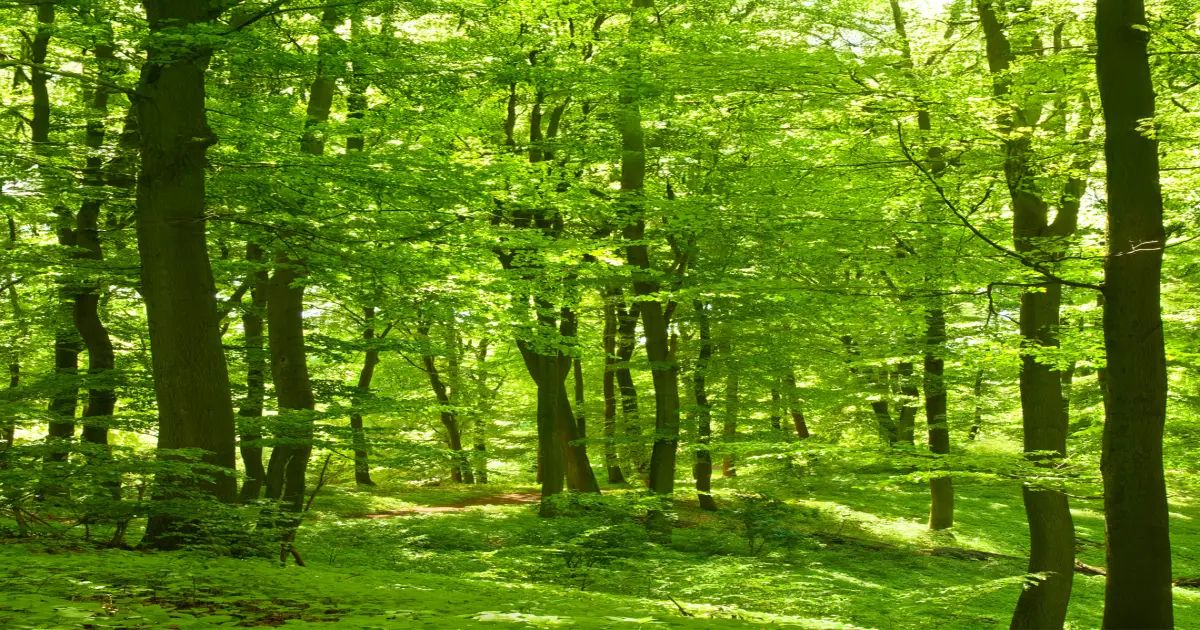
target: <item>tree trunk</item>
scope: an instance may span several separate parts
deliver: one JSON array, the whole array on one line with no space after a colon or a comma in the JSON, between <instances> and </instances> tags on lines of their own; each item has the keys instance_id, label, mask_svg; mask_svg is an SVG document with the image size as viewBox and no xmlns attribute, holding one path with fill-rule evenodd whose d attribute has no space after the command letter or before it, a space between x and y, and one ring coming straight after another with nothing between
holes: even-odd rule
<instances>
[{"instance_id":1,"label":"tree trunk","mask_svg":"<svg viewBox=\"0 0 1200 630\"><path fill-rule=\"evenodd\" d=\"M648 247L645 243L644 184L646 173L646 157L639 102L642 60L635 44L627 59L624 84L621 89L618 118L618 126L622 141L620 180L621 198L628 214L622 232L628 244L625 248L626 262L633 270L634 293L639 299L648 360L650 364L655 392L655 437L652 449L649 476L649 489L656 494L669 495L673 493L680 419L679 414L678 367L670 353L669 311L658 299L659 285L651 265ZM632 38L638 39L648 27L647 11L635 11L630 29ZM634 0L633 8L653 9L653 0Z\"/></svg>"},{"instance_id":2,"label":"tree trunk","mask_svg":"<svg viewBox=\"0 0 1200 630\"><path fill-rule=\"evenodd\" d=\"M898 438L898 433L897 426L890 415L889 404L888 400L884 399L871 402L871 406L877 422L880 433L886 443L890 445L895 443Z\"/></svg>"},{"instance_id":3,"label":"tree trunk","mask_svg":"<svg viewBox=\"0 0 1200 630\"><path fill-rule=\"evenodd\" d=\"M605 442L604 453L608 482L614 484L627 483L621 469L615 442L616 430L616 351L617 319L613 296L605 291L603 344L605 355L605 368L603 376L604 416L604 430Z\"/></svg>"},{"instance_id":4,"label":"tree trunk","mask_svg":"<svg viewBox=\"0 0 1200 630\"><path fill-rule=\"evenodd\" d=\"M235 465L235 427L227 368L221 343L216 295L205 238L205 152L217 140L205 120L205 74L211 50L193 45L186 56L179 55L171 33L215 19L219 13L210 0L144 0L151 36L138 90L137 109L142 158L137 187L137 229L141 266L141 291L146 303L159 422L158 448L163 449L198 448L208 452L202 461L231 472L195 482L196 488L223 501L232 501L236 496ZM145 543L160 547L172 547L181 543L176 533L188 529L179 519L156 513L147 524Z\"/></svg>"},{"instance_id":5,"label":"tree trunk","mask_svg":"<svg viewBox=\"0 0 1200 630\"><path fill-rule=\"evenodd\" d=\"M586 417L584 409L584 381L582 371L581 359L577 357L573 359L575 419L578 431L579 439L587 440L586 423Z\"/></svg>"},{"instance_id":6,"label":"tree trunk","mask_svg":"<svg viewBox=\"0 0 1200 630\"><path fill-rule=\"evenodd\" d=\"M456 330L451 326L449 330L448 347L452 349L448 361L448 373L451 390L450 398L454 400L460 409L468 404L466 393L461 377L459 358L461 350L459 337ZM473 472L468 454L462 449L463 418L461 414L456 411L453 418L455 427L459 435L459 447L457 451L458 468L462 483L471 484L475 483Z\"/></svg>"},{"instance_id":7,"label":"tree trunk","mask_svg":"<svg viewBox=\"0 0 1200 630\"><path fill-rule=\"evenodd\" d=\"M1098 0L1096 14L1097 72L1106 128L1108 255L1105 260L1104 333L1107 355L1107 400L1101 464L1105 493L1107 576L1103 628L1172 628L1173 624L1169 518L1164 476L1162 443L1166 412L1167 381L1160 301L1161 269L1165 240L1156 136L1140 130L1145 121L1154 119L1154 92L1146 49L1149 32L1141 0Z\"/></svg>"},{"instance_id":8,"label":"tree trunk","mask_svg":"<svg viewBox=\"0 0 1200 630\"><path fill-rule=\"evenodd\" d=\"M488 484L487 431L488 423L486 419L491 410L491 402L495 395L495 390L489 389L487 382L487 373L485 367L488 354L489 341L486 337L480 340L475 352L476 361L473 376L477 395L476 408L476 418L473 424L474 434L474 463L476 467L475 477L478 484Z\"/></svg>"},{"instance_id":9,"label":"tree trunk","mask_svg":"<svg viewBox=\"0 0 1200 630\"><path fill-rule=\"evenodd\" d=\"M623 303L623 296L620 289L614 289L615 308L618 325L617 336L617 364L615 376L621 397L622 422L626 439L626 457L632 472L642 479L648 486L646 453L642 440L643 434L641 424L637 389L629 366L637 343L636 331L640 315L640 308L636 303L626 309Z\"/></svg>"},{"instance_id":10,"label":"tree trunk","mask_svg":"<svg viewBox=\"0 0 1200 630\"><path fill-rule=\"evenodd\" d=\"M108 426L115 409L116 396L114 390L104 383L105 373L114 369L115 363L113 344L99 314L99 294L96 287L86 285L79 288L74 300L73 317L76 328L88 351L88 378L96 380L89 386L88 403L83 414L83 437L86 442L108 448ZM75 243L78 249L75 257L83 260L102 261L103 257L98 226L101 203L98 190L105 184L102 170L104 158L99 155L104 143L106 132L104 120L108 109L108 89L99 85L94 92L86 127L85 144L89 151L84 170L84 185L93 188L93 197L83 202L76 218ZM111 75L112 66L115 62L111 44L97 44L94 53L97 64L97 73L103 80Z\"/></svg>"},{"instance_id":11,"label":"tree trunk","mask_svg":"<svg viewBox=\"0 0 1200 630\"><path fill-rule=\"evenodd\" d=\"M280 413L299 412L286 419L278 435L285 440L273 448L267 471L266 496L272 499L282 499L285 506L298 515L302 511L307 469L312 450L313 429L312 418L303 413L315 409L315 400L309 376L303 328L304 286L296 284L305 278L307 261L291 255L291 248L281 247L275 254L275 270L267 287L268 339L272 365L272 375ZM318 41L318 69L309 90L304 131L300 144L301 152L314 157L323 155L325 146L324 136L319 127L328 121L336 84L329 57L340 38L334 31L339 22L336 7L326 6L322 15L323 32ZM286 239L289 235L285 230L279 237ZM298 525L296 520L290 527Z\"/></svg>"},{"instance_id":12,"label":"tree trunk","mask_svg":"<svg viewBox=\"0 0 1200 630\"><path fill-rule=\"evenodd\" d=\"M22 337L28 337L27 330L16 286L15 277L9 277L8 293L13 320L17 322L18 330ZM9 416L3 423L3 439L5 446L4 457L0 462L0 466L7 468L9 464L8 458L15 440L16 417ZM13 344L13 355L9 365L9 371L10 377L9 388L14 389L20 385L20 357L18 344ZM9 241L6 249L10 251L15 249L17 241L17 227L14 219L8 215L7 221Z\"/></svg>"},{"instance_id":13,"label":"tree trunk","mask_svg":"<svg viewBox=\"0 0 1200 630\"><path fill-rule=\"evenodd\" d=\"M77 376L80 345L75 331L63 320L56 333L54 344L55 374L54 389L48 408L51 418L48 429L50 448L46 458L46 462L59 463L67 461L71 440L75 434L75 418L78 393ZM30 71L30 81L33 100L30 134L35 153L49 157L50 105L48 90L48 74L40 67L45 65L55 17L55 2L47 2L37 6L37 26L31 46L31 60L35 66ZM66 208L55 204L54 212L59 215L57 233L59 245L68 248L76 247L75 236L70 215ZM58 292L61 301L59 313L62 319L68 320L71 312L70 291L62 286ZM54 185L49 181L42 181L47 196Z\"/></svg>"},{"instance_id":14,"label":"tree trunk","mask_svg":"<svg viewBox=\"0 0 1200 630\"><path fill-rule=\"evenodd\" d=\"M900 392L903 397L899 417L897 423L897 441L911 445L915 443L915 421L920 392L913 378L914 366L910 361L898 365L897 369L900 382Z\"/></svg>"},{"instance_id":15,"label":"tree trunk","mask_svg":"<svg viewBox=\"0 0 1200 630\"><path fill-rule=\"evenodd\" d=\"M739 377L735 368L729 365L730 371L726 377L724 421L722 434L727 444L731 444L736 437L736 433L739 411ZM722 460L722 477L736 477L736 469L733 455L727 454ZM732 355L732 347L726 346L722 350L727 354Z\"/></svg>"},{"instance_id":16,"label":"tree trunk","mask_svg":"<svg viewBox=\"0 0 1200 630\"><path fill-rule=\"evenodd\" d=\"M372 486L377 485L370 479L369 448L364 430L362 413L355 411L352 415L350 420L355 461L355 479L357 485ZM366 350L363 366L360 371L357 387L361 397L369 394L374 373L375 367L379 362L379 352L369 346L376 337L374 328L375 312L375 307L364 307L363 312L365 324L363 332L363 339L368 346ZM361 398L355 401L356 405L362 402Z\"/></svg>"},{"instance_id":17,"label":"tree trunk","mask_svg":"<svg viewBox=\"0 0 1200 630\"><path fill-rule=\"evenodd\" d=\"M950 454L950 444L947 420L947 395L944 379L944 360L940 354L945 350L946 328L944 312L938 308L932 308L927 311L927 330L925 350L923 384L929 448L932 453L940 455ZM947 529L953 526L954 510L954 494L951 476L940 476L929 479L931 498L929 518L929 528L935 530Z\"/></svg>"},{"instance_id":18,"label":"tree trunk","mask_svg":"<svg viewBox=\"0 0 1200 630\"><path fill-rule=\"evenodd\" d=\"M1014 56L994 1L979 2L977 6L986 45L988 65L993 75L993 94L1011 109L999 122L1011 135L1005 141L1005 174L1013 217L1013 247L1025 256L1051 264L1060 256L1044 247L1042 237L1065 237L1073 234L1077 221L1078 199L1072 204L1065 199L1052 224L1048 223L1049 206L1040 195L1036 173L1031 164L1033 158L1031 144L1040 104L1015 102L1010 93L1010 67ZM1072 588L1074 568L1074 532L1072 518L1066 496L1054 490L1039 490L1026 485L1022 490L1032 542L1028 572L1048 573L1048 577L1023 589L1012 619L1012 628L1062 627ZM1037 360L1035 352L1022 352L1020 384L1025 452L1049 452L1065 457L1067 428L1063 410L1060 375L1050 366ZM1021 298L1019 328L1024 344L1056 347L1062 284L1048 280L1036 291L1023 291Z\"/></svg>"},{"instance_id":19,"label":"tree trunk","mask_svg":"<svg viewBox=\"0 0 1200 630\"><path fill-rule=\"evenodd\" d=\"M302 509L307 467L312 451L313 427L311 415L306 414L315 408L315 401L307 367L303 317L304 303L304 287L295 285L302 277L296 261L281 249L275 256L275 270L267 285L267 327L272 376L280 417L276 433L277 441L270 456L265 484L266 498L281 499L289 510L298 514Z\"/></svg>"},{"instance_id":20,"label":"tree trunk","mask_svg":"<svg viewBox=\"0 0 1200 630\"><path fill-rule=\"evenodd\" d=\"M4 446L3 455L0 459L0 470L9 468L9 454L14 445L15 439L15 418L10 417L6 422L3 428L3 440ZM20 367L19 363L14 362L9 364L9 372L10 376L9 385L9 389L14 389L18 387L20 383Z\"/></svg>"},{"instance_id":21,"label":"tree trunk","mask_svg":"<svg viewBox=\"0 0 1200 630\"><path fill-rule=\"evenodd\" d=\"M267 308L268 272L263 263L263 251L257 243L249 242L246 246L246 262L258 265L249 278L250 283L251 306L242 316L247 370L247 397L238 411L239 447L246 478L239 493L239 503L258 500L267 475L263 460L263 429L262 420L265 395L265 375L267 367L267 354L264 348L264 324L263 315Z\"/></svg>"},{"instance_id":22,"label":"tree trunk","mask_svg":"<svg viewBox=\"0 0 1200 630\"><path fill-rule=\"evenodd\" d=\"M798 390L794 371L790 370L785 378L788 394L787 402L789 410L798 439L804 440L810 437L810 433L808 428L801 408L798 401Z\"/></svg>"},{"instance_id":23,"label":"tree trunk","mask_svg":"<svg viewBox=\"0 0 1200 630\"><path fill-rule=\"evenodd\" d=\"M976 370L976 376L973 387L973 395L975 403L974 407L972 424L969 431L968 440L973 441L977 438L981 429L983 414L983 406L982 399L984 378L984 373L982 368Z\"/></svg>"},{"instance_id":24,"label":"tree trunk","mask_svg":"<svg viewBox=\"0 0 1200 630\"><path fill-rule=\"evenodd\" d=\"M770 390L771 402L771 410L770 421L772 429L778 431L782 430L781 394L777 384L772 386Z\"/></svg>"},{"instance_id":25,"label":"tree trunk","mask_svg":"<svg viewBox=\"0 0 1200 630\"><path fill-rule=\"evenodd\" d=\"M452 461L450 470L453 483L462 483L465 477L464 468L470 466L462 450L461 432L456 414L450 407L452 403L450 391L442 380L431 347L422 354L423 369L426 373L437 400L442 409L439 414L439 419L446 431L447 446L451 452ZM426 325L421 325L417 327L418 334L422 340L429 341L430 326Z\"/></svg>"},{"instance_id":26,"label":"tree trunk","mask_svg":"<svg viewBox=\"0 0 1200 630\"><path fill-rule=\"evenodd\" d=\"M711 408L709 404L706 386L706 374L712 355L711 331L708 313L708 305L698 300L693 303L699 327L700 350L693 378L693 384L698 412L697 427L698 446L696 451L693 472L696 482L696 488L701 509L712 511L716 510L717 506L711 492L711 481L713 469L711 454L707 446L710 442L711 430Z\"/></svg>"}]
</instances>

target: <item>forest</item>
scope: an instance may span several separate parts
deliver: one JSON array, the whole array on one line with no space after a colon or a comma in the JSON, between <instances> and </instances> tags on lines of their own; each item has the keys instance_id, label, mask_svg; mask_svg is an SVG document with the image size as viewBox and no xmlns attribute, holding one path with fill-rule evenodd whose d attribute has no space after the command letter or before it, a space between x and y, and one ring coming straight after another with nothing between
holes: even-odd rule
<instances>
[{"instance_id":1,"label":"forest","mask_svg":"<svg viewBox=\"0 0 1200 630\"><path fill-rule=\"evenodd\" d=\"M0 360L9 370L0 392L0 627L18 629L276 627L367 628L1042 628L1200 629L1200 57L1199 0L0 0Z\"/></svg>"}]
</instances>

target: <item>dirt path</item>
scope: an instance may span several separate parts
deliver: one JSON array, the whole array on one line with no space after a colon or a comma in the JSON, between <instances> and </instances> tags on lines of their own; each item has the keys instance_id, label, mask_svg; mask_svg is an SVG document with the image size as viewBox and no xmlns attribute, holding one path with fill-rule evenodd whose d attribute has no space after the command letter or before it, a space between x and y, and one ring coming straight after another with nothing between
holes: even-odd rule
<instances>
[{"instance_id":1,"label":"dirt path","mask_svg":"<svg viewBox=\"0 0 1200 630\"><path fill-rule=\"evenodd\" d=\"M402 510L363 515L361 518L379 519L420 514L457 512L463 511L467 508L476 506L499 505L513 505L538 503L541 497L540 493L506 493L495 495L465 499L449 505L437 506L419 506Z\"/></svg>"}]
</instances>

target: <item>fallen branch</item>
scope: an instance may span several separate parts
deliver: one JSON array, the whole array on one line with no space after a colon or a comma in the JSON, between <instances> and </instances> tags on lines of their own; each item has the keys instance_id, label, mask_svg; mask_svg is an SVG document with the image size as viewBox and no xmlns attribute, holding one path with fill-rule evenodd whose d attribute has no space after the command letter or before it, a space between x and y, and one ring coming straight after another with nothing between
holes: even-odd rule
<instances>
[{"instance_id":1,"label":"fallen branch","mask_svg":"<svg viewBox=\"0 0 1200 630\"><path fill-rule=\"evenodd\" d=\"M992 559L1000 559L1021 560L1018 557L1002 554L958 547L936 547L936 548L921 550L918 552L924 555L947 557L958 559L980 561Z\"/></svg>"},{"instance_id":2,"label":"fallen branch","mask_svg":"<svg viewBox=\"0 0 1200 630\"><path fill-rule=\"evenodd\" d=\"M683 616L689 617L693 617L694 615L685 610L673 597L668 594L667 597L671 602L675 604L675 605Z\"/></svg>"},{"instance_id":3,"label":"fallen branch","mask_svg":"<svg viewBox=\"0 0 1200 630\"><path fill-rule=\"evenodd\" d=\"M332 454L329 454L324 463L316 485L305 506L303 511L308 513L319 491L325 483L326 473Z\"/></svg>"}]
</instances>

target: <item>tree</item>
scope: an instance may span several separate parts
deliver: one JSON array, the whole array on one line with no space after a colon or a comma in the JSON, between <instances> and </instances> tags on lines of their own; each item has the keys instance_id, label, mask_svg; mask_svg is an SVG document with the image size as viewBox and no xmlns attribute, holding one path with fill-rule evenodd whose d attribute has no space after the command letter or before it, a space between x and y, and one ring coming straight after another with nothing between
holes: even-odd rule
<instances>
[{"instance_id":1,"label":"tree","mask_svg":"<svg viewBox=\"0 0 1200 630\"><path fill-rule=\"evenodd\" d=\"M212 23L221 10L208 0L147 0L144 4L152 37L138 87L137 113L141 143L141 163L137 191L137 229L141 268L141 292L146 304L158 408L158 449L203 449L202 461L230 472L216 472L194 484L198 489L226 502L235 499L235 430L228 372L221 344L215 290L205 235L205 150L217 141L205 118L205 76L212 49L196 43L196 31ZM147 543L161 547L177 546L182 523L168 514L152 516L146 531Z\"/></svg>"},{"instance_id":2,"label":"tree","mask_svg":"<svg viewBox=\"0 0 1200 630\"><path fill-rule=\"evenodd\" d=\"M1157 142L1145 122L1155 120L1155 99L1147 53L1148 30L1144 5L1140 0L1098 0L1096 16L1096 71L1104 113L1108 238L1103 293L1107 380L1101 468L1104 482L1107 571L1103 628L1173 628L1171 558L1162 444L1166 412L1167 382L1160 296L1163 250L1165 243Z\"/></svg>"}]
</instances>

